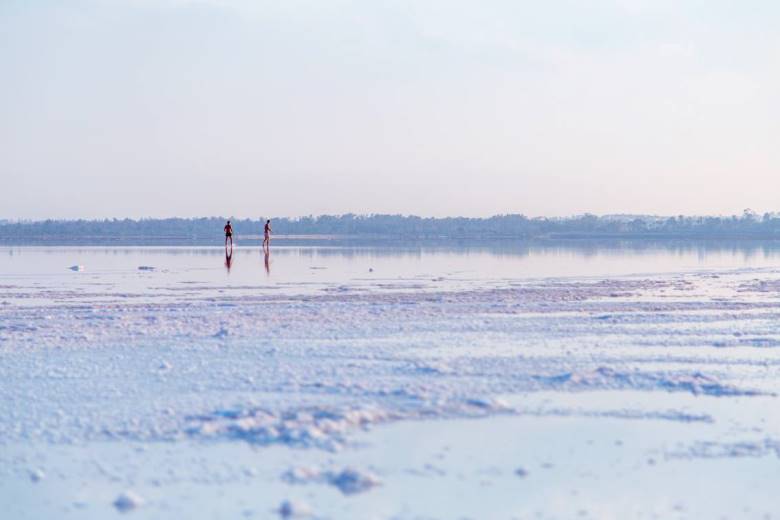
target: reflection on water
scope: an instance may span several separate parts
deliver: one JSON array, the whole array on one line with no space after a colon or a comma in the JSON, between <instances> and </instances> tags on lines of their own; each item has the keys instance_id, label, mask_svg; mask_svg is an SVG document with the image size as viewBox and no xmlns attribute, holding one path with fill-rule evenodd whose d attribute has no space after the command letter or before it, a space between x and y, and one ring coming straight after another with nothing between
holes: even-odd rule
<instances>
[{"instance_id":1,"label":"reflection on water","mask_svg":"<svg viewBox=\"0 0 780 520\"><path fill-rule=\"evenodd\" d=\"M122 247L88 246L45 247L37 246L16 246L0 248L0 275L60 273L70 265L84 265L87 273L108 272L137 274L138 266L154 265L159 273L187 273L192 278L217 280L219 264L223 264L221 275L231 274L231 281L244 283L256 281L259 275L271 282L298 283L311 281L324 282L344 282L364 276L391 278L442 276L461 276L476 279L501 279L568 276L613 276L704 269L780 266L780 241L757 241L609 240L459 241L455 240L419 242L320 240L294 242L279 240L273 248L245 247L226 248L224 260L214 260L223 253L219 246L130 246ZM271 271L271 248L275 262Z\"/></svg>"},{"instance_id":2,"label":"reflection on water","mask_svg":"<svg viewBox=\"0 0 780 520\"><path fill-rule=\"evenodd\" d=\"M226 244L225 251L225 264L224 264L226 268L228 273L229 273L232 266L233 254L233 248L232 244L228 247Z\"/></svg>"},{"instance_id":3,"label":"reflection on water","mask_svg":"<svg viewBox=\"0 0 780 520\"><path fill-rule=\"evenodd\" d=\"M546 278L643 276L700 270L761 269L780 267L780 242L736 241L613 241L571 240L567 241L501 241L464 244L454 241L401 244L397 242L356 243L316 241L312 244L280 245L264 250L258 246L228 248L199 246L131 247L81 246L77 247L0 247L0 302L7 300L29 304L45 302L61 291L74 291L88 299L99 293L107 298L166 298L178 302L180 298L229 293L234 296L266 294L310 294L320 292L391 290L443 291L512 286L515 281ZM73 265L84 266L77 271L70 270Z\"/></svg>"},{"instance_id":4,"label":"reflection on water","mask_svg":"<svg viewBox=\"0 0 780 520\"><path fill-rule=\"evenodd\" d=\"M606 239L504 240L467 241L455 240L402 241L388 240L281 240L273 249L280 251L297 250L312 256L373 256L380 255L411 256L434 252L485 253L496 255L526 256L538 253L573 254L584 257L605 254L648 254L695 255L703 257L709 254L726 254L739 255L748 258L760 255L767 257L780 255L780 240L610 240ZM138 245L120 246L96 244L82 244L59 246L23 245L1 246L0 251L4 250L10 257L24 250L48 251L53 252L65 249L73 251L101 251L106 254L120 255L142 250L151 254L209 255L220 247L205 245ZM253 249L259 246L245 246L240 249ZM226 251L234 248L226 245Z\"/></svg>"}]
</instances>

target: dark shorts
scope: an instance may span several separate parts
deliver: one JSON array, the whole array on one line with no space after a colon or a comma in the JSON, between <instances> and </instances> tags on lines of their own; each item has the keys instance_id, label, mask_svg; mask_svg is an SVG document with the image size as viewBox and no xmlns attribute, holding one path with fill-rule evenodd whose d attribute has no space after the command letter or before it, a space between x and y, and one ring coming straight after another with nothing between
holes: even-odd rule
<instances>
[{"instance_id":1,"label":"dark shorts","mask_svg":"<svg viewBox=\"0 0 780 520\"><path fill-rule=\"evenodd\" d=\"M232 233L226 233L226 238L230 238L232 237Z\"/></svg>"}]
</instances>

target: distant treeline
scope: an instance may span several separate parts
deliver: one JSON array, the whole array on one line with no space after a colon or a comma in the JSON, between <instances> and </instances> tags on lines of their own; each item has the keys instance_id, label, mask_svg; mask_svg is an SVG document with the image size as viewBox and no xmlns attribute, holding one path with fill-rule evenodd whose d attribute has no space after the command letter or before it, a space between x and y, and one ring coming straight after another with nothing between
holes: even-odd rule
<instances>
[{"instance_id":1,"label":"distant treeline","mask_svg":"<svg viewBox=\"0 0 780 520\"><path fill-rule=\"evenodd\" d=\"M397 215L345 215L271 219L274 235L338 235L342 236L388 238L402 237L423 239L428 238L627 238L743 238L780 239L780 214L758 215L748 210L741 215L726 217L695 217L689 216L667 217L616 215L606 216L586 215L563 218L531 218L521 215L500 215L487 218L427 218ZM0 242L91 240L127 242L137 240L211 241L220 239L226 217L198 218L74 220L14 221L0 222ZM265 218L257 219L231 219L237 237L261 235Z\"/></svg>"}]
</instances>

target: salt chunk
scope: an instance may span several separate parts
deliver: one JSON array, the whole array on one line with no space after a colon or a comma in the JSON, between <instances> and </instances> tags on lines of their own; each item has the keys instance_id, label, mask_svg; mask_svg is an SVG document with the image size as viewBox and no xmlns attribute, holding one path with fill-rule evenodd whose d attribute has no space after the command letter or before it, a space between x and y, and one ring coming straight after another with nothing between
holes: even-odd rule
<instances>
[{"instance_id":1,"label":"salt chunk","mask_svg":"<svg viewBox=\"0 0 780 520\"><path fill-rule=\"evenodd\" d=\"M144 501L139 495L132 491L125 491L118 496L113 503L114 507L121 512L129 512L143 505Z\"/></svg>"},{"instance_id":2,"label":"salt chunk","mask_svg":"<svg viewBox=\"0 0 780 520\"><path fill-rule=\"evenodd\" d=\"M305 484L318 481L321 476L321 471L315 467L296 467L288 470L282 475L282 479L291 484Z\"/></svg>"},{"instance_id":3,"label":"salt chunk","mask_svg":"<svg viewBox=\"0 0 780 520\"><path fill-rule=\"evenodd\" d=\"M330 484L335 486L345 495L355 494L367 491L376 486L381 484L380 480L372 474L367 472L362 472L353 468L346 468L337 473L332 473L327 477Z\"/></svg>"},{"instance_id":4,"label":"salt chunk","mask_svg":"<svg viewBox=\"0 0 780 520\"><path fill-rule=\"evenodd\" d=\"M285 518L299 518L311 516L311 509L304 503L295 501L285 500L280 505L277 511L280 517Z\"/></svg>"}]
</instances>

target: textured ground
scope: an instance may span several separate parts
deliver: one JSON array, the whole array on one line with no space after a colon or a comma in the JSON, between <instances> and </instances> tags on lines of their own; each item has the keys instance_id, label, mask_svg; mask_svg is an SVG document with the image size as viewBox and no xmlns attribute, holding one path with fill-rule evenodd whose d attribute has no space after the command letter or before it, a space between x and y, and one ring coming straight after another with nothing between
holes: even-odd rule
<instances>
[{"instance_id":1,"label":"textured ground","mask_svg":"<svg viewBox=\"0 0 780 520\"><path fill-rule=\"evenodd\" d=\"M65 284L2 280L0 303L0 498L14 518L102 518L123 512L137 518L301 517L328 518L777 518L775 489L780 473L780 417L774 412L780 387L780 271L743 269L632 277L450 282L444 277L326 283L304 291L257 290L254 286L182 283L156 290L116 291L110 286L92 290L99 276Z\"/></svg>"}]
</instances>

